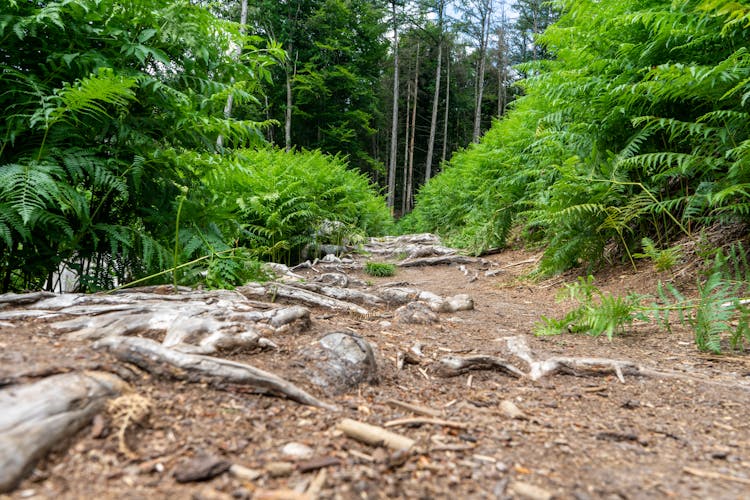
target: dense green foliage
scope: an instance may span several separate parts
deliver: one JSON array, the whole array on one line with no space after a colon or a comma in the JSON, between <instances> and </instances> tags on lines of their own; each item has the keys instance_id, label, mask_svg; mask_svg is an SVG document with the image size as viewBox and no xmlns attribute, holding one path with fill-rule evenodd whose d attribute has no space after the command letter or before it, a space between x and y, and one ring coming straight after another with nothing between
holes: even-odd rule
<instances>
[{"instance_id":1,"label":"dense green foliage","mask_svg":"<svg viewBox=\"0 0 750 500\"><path fill-rule=\"evenodd\" d=\"M9 1L0 12L0 276L0 290L54 288L53 278L62 266L76 271L81 289L99 289L182 264L200 254L210 262L205 274L183 273L182 278L197 279L205 275L209 284L220 286L239 281L247 270L246 257L271 255L260 248L280 243L258 228L283 220L283 230L313 232L315 223L331 215L362 231L379 230L386 219L382 203L358 176L346 174L340 160L311 152L289 157L290 168L278 167L288 160L270 159L270 151L235 150L263 145L263 122L225 118L224 105L231 94L237 109L257 107L259 91L270 78L269 66L284 56L280 49L243 34L238 24L217 19L209 11L186 0L145 0L122 3L109 0L67 0L55 2ZM283 190L281 206L256 208L270 211L264 215L229 204L236 198L272 197ZM339 205L334 209L323 203L303 219L291 200L318 203L317 195ZM239 187L218 192L215 179L224 172L250 191L237 195ZM238 45L244 48L240 60L235 59ZM217 147L217 137L222 136L224 147ZM262 185L261 176L275 180ZM285 241L298 235L285 233Z\"/></svg>"},{"instance_id":2,"label":"dense green foliage","mask_svg":"<svg viewBox=\"0 0 750 500\"><path fill-rule=\"evenodd\" d=\"M697 225L715 221L748 217L750 204L750 115L746 107L750 92L750 15L746 4L717 0L677 2L648 0L610 2L562 0L555 3L563 15L540 39L552 59L526 64L520 69L530 76L523 84L525 95L505 118L495 124L482 143L454 156L446 170L423 189L417 199L417 208L404 225L411 229L435 231L477 251L506 243L509 228L514 221L524 224L527 238L544 241L548 246L541 267L552 273L584 262L594 264L603 257L605 245L614 241L627 250L638 249L643 236L652 236L657 246L667 246L677 235L692 232Z\"/></svg>"},{"instance_id":3,"label":"dense green foliage","mask_svg":"<svg viewBox=\"0 0 750 500\"><path fill-rule=\"evenodd\" d=\"M373 157L372 140L379 117L378 87L381 67L388 45L385 38L384 3L367 0L295 0L284 2L273 0L257 0L249 3L249 30L260 36L277 41L287 53L286 61L273 69L274 80L263 87L267 102L258 116L272 118L275 122L267 137L279 146L286 146L285 125L289 119L291 147L317 149L332 154L346 155L352 164L365 172L379 168ZM290 104L290 116L285 115Z\"/></svg>"}]
</instances>

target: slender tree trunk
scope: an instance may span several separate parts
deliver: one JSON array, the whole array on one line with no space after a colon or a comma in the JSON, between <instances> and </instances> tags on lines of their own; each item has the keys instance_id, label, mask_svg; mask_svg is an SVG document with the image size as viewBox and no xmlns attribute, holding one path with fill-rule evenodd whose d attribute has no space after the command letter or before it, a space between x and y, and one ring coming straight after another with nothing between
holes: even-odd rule
<instances>
[{"instance_id":1,"label":"slender tree trunk","mask_svg":"<svg viewBox=\"0 0 750 500\"><path fill-rule=\"evenodd\" d=\"M482 20L481 35L479 55L479 66L477 78L476 93L474 124L472 139L475 143L479 141L481 130L481 124L482 104L484 88L484 78L485 74L487 50L489 35L489 27L492 9L492 5L490 1L488 10Z\"/></svg>"},{"instance_id":2,"label":"slender tree trunk","mask_svg":"<svg viewBox=\"0 0 750 500\"><path fill-rule=\"evenodd\" d=\"M287 152L291 151L292 143L291 138L292 113L293 109L292 80L296 75L297 58L295 55L295 60L293 64L293 69L290 77L288 67L286 73L286 97L285 120L285 151Z\"/></svg>"},{"instance_id":3,"label":"slender tree trunk","mask_svg":"<svg viewBox=\"0 0 750 500\"><path fill-rule=\"evenodd\" d=\"M443 134L443 144L441 158L442 163L446 161L448 138L449 108L450 110L450 70L451 54L450 47L447 47L446 54L446 91L444 115Z\"/></svg>"},{"instance_id":4,"label":"slender tree trunk","mask_svg":"<svg viewBox=\"0 0 750 500\"><path fill-rule=\"evenodd\" d=\"M408 139L410 136L410 128L411 124L410 119L411 95L412 95L411 86L412 82L408 79L407 83L405 125L403 160L403 174L402 195L401 212L402 216L406 212L407 194L407 183L409 163L409 143Z\"/></svg>"},{"instance_id":5,"label":"slender tree trunk","mask_svg":"<svg viewBox=\"0 0 750 500\"><path fill-rule=\"evenodd\" d=\"M433 102L429 136L426 162L425 167L425 182L429 181L431 175L431 171L437 123L440 90L442 55L442 33L440 33L441 39L438 45L438 58L436 70L434 95L433 96Z\"/></svg>"},{"instance_id":6,"label":"slender tree trunk","mask_svg":"<svg viewBox=\"0 0 750 500\"><path fill-rule=\"evenodd\" d=\"M398 24L396 16L396 2L393 0L391 2L393 21L394 41L393 49L394 51L394 65L393 98L390 153L389 163L388 176L387 204L392 210L395 204L395 183L397 155L398 125L398 107L399 73L399 51Z\"/></svg>"},{"instance_id":7,"label":"slender tree trunk","mask_svg":"<svg viewBox=\"0 0 750 500\"><path fill-rule=\"evenodd\" d=\"M505 85L506 77L506 58L507 46L505 40L505 28L504 26L499 30L498 53L498 70L497 74L498 78L498 100L497 113L498 119L504 116L507 98L507 90Z\"/></svg>"},{"instance_id":8,"label":"slender tree trunk","mask_svg":"<svg viewBox=\"0 0 750 500\"><path fill-rule=\"evenodd\" d=\"M240 29L241 34L245 34L245 28L247 24L248 6L248 0L241 0ZM233 95L230 93L227 98L227 101L224 108L224 114L225 118L230 118L232 113L233 103ZM220 134L217 138L217 148L223 148L223 136ZM242 45L236 48L235 58L239 61L242 51ZM233 83L234 79L229 80Z\"/></svg>"},{"instance_id":9,"label":"slender tree trunk","mask_svg":"<svg viewBox=\"0 0 750 500\"><path fill-rule=\"evenodd\" d=\"M407 198L406 202L407 210L411 210L411 204L413 177L413 167L416 124L416 118L418 99L419 67L420 45L417 44L416 60L415 69L414 85L413 108L411 120L411 133L409 151L409 164L407 181Z\"/></svg>"}]
</instances>

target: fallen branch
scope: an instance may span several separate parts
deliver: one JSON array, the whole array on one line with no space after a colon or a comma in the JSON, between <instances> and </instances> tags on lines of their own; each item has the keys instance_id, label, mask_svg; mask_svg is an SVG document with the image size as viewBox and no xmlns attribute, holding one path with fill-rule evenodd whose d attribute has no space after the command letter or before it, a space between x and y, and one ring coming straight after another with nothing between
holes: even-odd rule
<instances>
[{"instance_id":1,"label":"fallen branch","mask_svg":"<svg viewBox=\"0 0 750 500\"><path fill-rule=\"evenodd\" d=\"M281 395L300 403L335 411L337 408L316 398L293 384L272 373L261 370L249 365L203 355L183 353L166 347L161 344L147 338L114 336L103 338L94 344L94 349L105 349L122 361L134 364L156 376L194 382L207 382L221 389L228 383L251 386L259 393Z\"/></svg>"},{"instance_id":2,"label":"fallen branch","mask_svg":"<svg viewBox=\"0 0 750 500\"><path fill-rule=\"evenodd\" d=\"M405 436L391 432L379 427L349 419L343 419L337 427L346 435L357 440L373 446L380 446L384 445L395 450L409 449L415 444L414 440Z\"/></svg>"},{"instance_id":3,"label":"fallen branch","mask_svg":"<svg viewBox=\"0 0 750 500\"><path fill-rule=\"evenodd\" d=\"M385 402L391 406L407 410L417 414L419 414L437 418L443 414L438 410L424 406L405 402L393 399L390 399Z\"/></svg>"},{"instance_id":4,"label":"fallen branch","mask_svg":"<svg viewBox=\"0 0 750 500\"><path fill-rule=\"evenodd\" d=\"M114 375L104 372L78 372L52 376L32 384L11 387L0 392L0 493L11 491L34 467L37 461L53 448L71 438L76 432L89 423L94 416L103 410L108 399L127 389L127 384Z\"/></svg>"}]
</instances>

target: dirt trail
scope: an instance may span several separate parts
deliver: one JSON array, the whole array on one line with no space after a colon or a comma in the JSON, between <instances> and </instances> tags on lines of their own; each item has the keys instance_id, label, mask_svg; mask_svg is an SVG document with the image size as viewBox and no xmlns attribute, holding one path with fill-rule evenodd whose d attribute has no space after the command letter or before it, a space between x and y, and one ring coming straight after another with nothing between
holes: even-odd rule
<instances>
[{"instance_id":1,"label":"dirt trail","mask_svg":"<svg viewBox=\"0 0 750 500\"><path fill-rule=\"evenodd\" d=\"M132 383L136 393L151 401L151 417L126 429L130 457L119 447L116 424L109 415L80 432L70 448L47 456L8 498L449 498L747 498L750 494L750 378L750 359L746 355L708 356L696 352L689 332L678 329L668 334L652 325L639 325L613 341L579 335L539 338L531 334L539 315L559 315L562 307L554 301L560 281L535 283L519 278L530 269L536 256L520 251L507 251L477 263L400 268L393 278L373 278L356 271L354 275L374 286L394 280L444 296L466 293L474 299L474 310L440 314L439 324L397 324L390 308L379 308L369 318L311 307L311 328L298 333L283 333L271 338L277 347L228 356L283 376L342 408L337 413L245 391L239 386L216 390L204 384L164 381L139 371ZM558 355L632 360L645 367L689 374L697 380L625 376L624 384L613 374L580 377L559 374L534 382L493 371L474 371L452 378L437 377L432 369L443 356L499 355L509 336L522 336L541 359ZM376 347L380 381L334 397L316 391L291 355L326 332L355 331ZM0 378L26 371L107 367L115 364L109 354L91 349L90 342L63 342L43 317L23 324L0 321ZM435 417L447 422L394 425L388 429L417 441L412 453L401 454L352 440L336 428L345 417L383 427L400 418ZM184 471L186 461L205 453L241 466L205 482L178 483L174 475ZM652 291L658 277L648 269L638 273L613 268L596 281L604 289L615 292ZM431 408L432 415L420 415L396 404L393 400ZM399 357L411 351L410 360L399 369ZM523 414L511 419L508 406L515 406ZM308 269L296 271L310 279L317 273Z\"/></svg>"}]
</instances>

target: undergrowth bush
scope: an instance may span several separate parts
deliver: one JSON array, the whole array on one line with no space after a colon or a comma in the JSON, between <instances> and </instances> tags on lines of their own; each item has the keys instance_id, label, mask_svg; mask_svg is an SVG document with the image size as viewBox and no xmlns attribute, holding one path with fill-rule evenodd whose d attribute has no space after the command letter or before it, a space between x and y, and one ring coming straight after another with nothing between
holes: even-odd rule
<instances>
[{"instance_id":1,"label":"undergrowth bush","mask_svg":"<svg viewBox=\"0 0 750 500\"><path fill-rule=\"evenodd\" d=\"M384 201L364 175L349 169L343 159L316 151L286 152L270 148L252 150L239 150L218 164L210 157L194 158L194 165L201 165L199 174L205 183L205 198L199 202L212 204L216 209L232 213L232 231L238 245L247 247L256 258L288 263L296 261L305 247L326 244L355 243L367 235L382 235L391 228L393 223Z\"/></svg>"},{"instance_id":2,"label":"undergrowth bush","mask_svg":"<svg viewBox=\"0 0 750 500\"><path fill-rule=\"evenodd\" d=\"M606 334L611 340L614 335L626 333L626 327L636 320L654 322L670 332L675 322L693 329L696 347L700 350L720 353L722 349L722 340L726 340L731 348L744 350L750 341L750 299L746 296L750 290L750 268L747 257L747 252L740 243L732 244L726 251L716 250L713 259L705 263L704 277L697 279L697 298L687 298L671 284L659 282L656 296L630 293L626 296L616 296L602 291L593 284L593 277L579 278L577 283L567 285L560 298L576 301L577 305L561 318L542 317L535 330L537 335L555 335L565 333L585 333L596 336Z\"/></svg>"},{"instance_id":3,"label":"undergrowth bush","mask_svg":"<svg viewBox=\"0 0 750 500\"><path fill-rule=\"evenodd\" d=\"M395 275L396 268L394 264L381 262L367 261L364 266L364 270L366 274L377 277L389 277Z\"/></svg>"},{"instance_id":4,"label":"undergrowth bush","mask_svg":"<svg viewBox=\"0 0 750 500\"><path fill-rule=\"evenodd\" d=\"M438 232L450 242L476 252L505 244L511 224L524 224L533 237L547 244L540 271L548 275L584 263L592 268L603 261L606 249L616 244L621 251L612 255L630 256L641 248L642 237L651 238L657 248L669 248L674 240L708 223L750 219L750 117L747 106L750 95L750 17L744 4L725 0L596 2L592 1L556 0L562 17L538 39L554 59L531 62L519 68L530 77L520 84L525 94L479 143L457 154L417 194L415 211L402 221L401 229Z\"/></svg>"}]
</instances>

